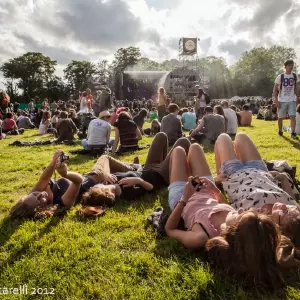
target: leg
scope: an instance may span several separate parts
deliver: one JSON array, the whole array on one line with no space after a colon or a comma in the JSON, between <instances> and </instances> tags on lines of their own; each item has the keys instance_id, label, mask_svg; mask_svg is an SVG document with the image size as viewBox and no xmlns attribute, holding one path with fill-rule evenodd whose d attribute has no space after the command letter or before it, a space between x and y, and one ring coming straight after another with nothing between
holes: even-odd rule
<instances>
[{"instance_id":1,"label":"leg","mask_svg":"<svg viewBox=\"0 0 300 300\"><path fill-rule=\"evenodd\" d=\"M172 153L170 160L170 183L176 182L179 181L187 181L188 179L188 174L187 157L184 149L180 147L177 147Z\"/></svg>"},{"instance_id":2,"label":"leg","mask_svg":"<svg viewBox=\"0 0 300 300\"><path fill-rule=\"evenodd\" d=\"M242 162L246 162L252 160L261 160L261 157L256 147L253 142L247 134L243 133L239 133L236 137L235 139L234 148L236 153L238 157Z\"/></svg>"},{"instance_id":3,"label":"leg","mask_svg":"<svg viewBox=\"0 0 300 300\"><path fill-rule=\"evenodd\" d=\"M232 140L229 136L228 134L221 134L218 138L215 144L215 158L216 162L217 174L220 174L220 170L222 166L225 161L236 160L237 158L236 154L233 147Z\"/></svg>"},{"instance_id":4,"label":"leg","mask_svg":"<svg viewBox=\"0 0 300 300\"><path fill-rule=\"evenodd\" d=\"M83 139L82 141L82 145L84 150L88 150L88 143L87 139Z\"/></svg>"},{"instance_id":5,"label":"leg","mask_svg":"<svg viewBox=\"0 0 300 300\"><path fill-rule=\"evenodd\" d=\"M282 133L283 123L284 118L285 118L287 111L287 103L283 102L279 102L278 115L278 127L279 133Z\"/></svg>"},{"instance_id":6,"label":"leg","mask_svg":"<svg viewBox=\"0 0 300 300\"><path fill-rule=\"evenodd\" d=\"M186 138L179 138L175 143L173 147L170 151L167 156L164 160L158 167L158 173L162 175L165 181L168 183L170 179L169 180L170 175L169 173L170 159L172 155L173 151L179 147L183 149L187 155L189 151L189 149L191 145L190 141Z\"/></svg>"},{"instance_id":7,"label":"leg","mask_svg":"<svg viewBox=\"0 0 300 300\"><path fill-rule=\"evenodd\" d=\"M291 116L290 119L290 124L292 133L295 133L296 121L296 120L295 116Z\"/></svg>"},{"instance_id":8,"label":"leg","mask_svg":"<svg viewBox=\"0 0 300 300\"><path fill-rule=\"evenodd\" d=\"M207 176L212 176L211 173L210 169L206 160L206 158L203 150L199 144L192 144L190 148L188 156L188 165L190 169L190 172L192 176L198 176L202 177Z\"/></svg>"},{"instance_id":9,"label":"leg","mask_svg":"<svg viewBox=\"0 0 300 300\"><path fill-rule=\"evenodd\" d=\"M168 148L168 139L166 134L161 132L155 136L155 137L149 149L145 164L145 168L147 169L147 168L150 164L157 163L161 163L165 158L167 154Z\"/></svg>"}]
</instances>

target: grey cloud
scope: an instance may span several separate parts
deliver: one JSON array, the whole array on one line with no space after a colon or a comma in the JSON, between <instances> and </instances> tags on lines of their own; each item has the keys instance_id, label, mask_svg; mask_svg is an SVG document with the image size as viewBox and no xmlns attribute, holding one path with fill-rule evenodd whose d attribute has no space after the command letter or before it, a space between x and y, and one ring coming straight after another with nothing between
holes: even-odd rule
<instances>
[{"instance_id":1,"label":"grey cloud","mask_svg":"<svg viewBox=\"0 0 300 300\"><path fill-rule=\"evenodd\" d=\"M239 58L241 54L247 50L249 50L251 47L250 43L244 40L239 40L235 42L229 40L224 42L219 45L219 48L221 51L229 54L235 58Z\"/></svg>"},{"instance_id":2,"label":"grey cloud","mask_svg":"<svg viewBox=\"0 0 300 300\"><path fill-rule=\"evenodd\" d=\"M257 5L252 19L243 19L237 22L234 26L234 30L239 32L244 31L249 31L253 33L257 37L262 37L267 34L269 30L273 28L275 23L278 22L279 18L288 12L289 12L293 4L293 0L278 1L275 4L273 0L256 1L260 5ZM250 3L250 1L243 0L242 4ZM236 0L232 0L233 2L240 3Z\"/></svg>"},{"instance_id":3,"label":"grey cloud","mask_svg":"<svg viewBox=\"0 0 300 300\"><path fill-rule=\"evenodd\" d=\"M128 6L124 1L118 0L112 0L104 2L95 0L84 1L80 0L68 0L62 2L65 9L58 13L65 26L75 39L92 46L99 46L105 48L112 48L134 44L142 40L152 40L157 43L159 43L159 36L157 32L153 30L147 30L143 28L141 20L133 15Z\"/></svg>"}]
</instances>

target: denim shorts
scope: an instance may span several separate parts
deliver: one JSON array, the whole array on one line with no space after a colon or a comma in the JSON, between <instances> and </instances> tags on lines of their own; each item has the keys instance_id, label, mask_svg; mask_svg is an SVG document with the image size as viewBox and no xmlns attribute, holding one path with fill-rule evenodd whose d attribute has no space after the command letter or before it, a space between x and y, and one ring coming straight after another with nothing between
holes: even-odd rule
<instances>
[{"instance_id":1,"label":"denim shorts","mask_svg":"<svg viewBox=\"0 0 300 300\"><path fill-rule=\"evenodd\" d=\"M289 102L279 102L280 109L279 107L278 110L278 118L285 118L287 114L291 117L292 116L296 116L296 101L293 101Z\"/></svg>"},{"instance_id":2,"label":"denim shorts","mask_svg":"<svg viewBox=\"0 0 300 300\"><path fill-rule=\"evenodd\" d=\"M221 176L227 177L236 172L245 169L253 168L255 169L264 171L268 172L267 166L263 160L250 160L246 162L243 163L242 161L235 159L237 160L233 160L225 161L222 166L220 172L223 175Z\"/></svg>"},{"instance_id":3,"label":"denim shorts","mask_svg":"<svg viewBox=\"0 0 300 300\"><path fill-rule=\"evenodd\" d=\"M187 182L185 181L178 181L171 183L168 188L168 199L169 205L172 211L174 209L175 205L180 199L183 196L184 192L184 187ZM208 179L214 182L214 180L212 176L201 176Z\"/></svg>"}]
</instances>

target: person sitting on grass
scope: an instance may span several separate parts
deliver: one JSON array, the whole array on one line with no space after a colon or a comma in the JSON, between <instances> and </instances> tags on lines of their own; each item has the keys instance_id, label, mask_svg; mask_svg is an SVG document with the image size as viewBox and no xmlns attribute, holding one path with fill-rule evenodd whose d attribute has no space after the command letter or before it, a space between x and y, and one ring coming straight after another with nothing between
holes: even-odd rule
<instances>
[{"instance_id":1,"label":"person sitting on grass","mask_svg":"<svg viewBox=\"0 0 300 300\"><path fill-rule=\"evenodd\" d=\"M170 145L174 145L174 144L179 138L183 136L182 127L181 121L177 118L177 116L179 112L179 108L177 104L172 103L168 106L168 110L170 114L166 116L164 116L161 122L161 131L167 134L169 142Z\"/></svg>"},{"instance_id":2,"label":"person sitting on grass","mask_svg":"<svg viewBox=\"0 0 300 300\"><path fill-rule=\"evenodd\" d=\"M207 139L210 143L214 143L220 134L225 132L225 117L221 115L215 114L214 113L213 108L207 105L204 109L204 113L205 113L204 117L200 120L198 127L194 130L192 132L190 136L190 137L195 139L197 142L202 143Z\"/></svg>"},{"instance_id":3,"label":"person sitting on grass","mask_svg":"<svg viewBox=\"0 0 300 300\"><path fill-rule=\"evenodd\" d=\"M35 128L35 125L33 124L28 116L25 111L21 111L21 113L20 113L22 117L17 121L17 126L20 128L28 129L32 129Z\"/></svg>"},{"instance_id":4,"label":"person sitting on grass","mask_svg":"<svg viewBox=\"0 0 300 300\"><path fill-rule=\"evenodd\" d=\"M56 130L54 128L50 128L51 120L51 115L50 111L44 111L43 114L39 127L39 133L40 135L44 135L48 133L52 133L56 134Z\"/></svg>"},{"instance_id":5,"label":"person sitting on grass","mask_svg":"<svg viewBox=\"0 0 300 300\"><path fill-rule=\"evenodd\" d=\"M59 141L72 141L75 139L73 135L77 133L77 128L72 120L73 119L68 118L68 114L66 111L62 111L61 113L60 111L59 119L56 125L57 135L58 142Z\"/></svg>"},{"instance_id":6,"label":"person sitting on grass","mask_svg":"<svg viewBox=\"0 0 300 300\"><path fill-rule=\"evenodd\" d=\"M120 141L120 145L118 151L120 153L131 151L139 150L138 141L142 139L142 136L140 131L136 124L132 119L132 118L128 112L126 112L122 111L119 115L117 121L114 125L115 129L115 137L114 144L112 148L112 154L116 153L119 143Z\"/></svg>"},{"instance_id":7,"label":"person sitting on grass","mask_svg":"<svg viewBox=\"0 0 300 300\"><path fill-rule=\"evenodd\" d=\"M26 196L23 197L11 208L10 213L11 218L33 217L37 209L51 204L55 205L55 204L69 208L75 204L75 200L79 192L82 181L82 177L79 173L73 172L69 172L67 166L63 161L61 164L61 158L63 154L63 150L57 150L54 154L52 160L43 172L38 181ZM54 182L51 179L56 169L59 174L63 177Z\"/></svg>"},{"instance_id":8,"label":"person sitting on grass","mask_svg":"<svg viewBox=\"0 0 300 300\"><path fill-rule=\"evenodd\" d=\"M196 115L193 110L193 108L191 108L185 112L183 112L182 117L183 129L188 131L193 130L197 127L196 120L197 120Z\"/></svg>"},{"instance_id":9,"label":"person sitting on grass","mask_svg":"<svg viewBox=\"0 0 300 300\"><path fill-rule=\"evenodd\" d=\"M188 155L178 146L172 153L170 164L169 204L172 210L165 226L166 232L168 236L176 239L186 247L196 249L205 247L209 260L218 268L226 272L231 276L247 282L265 284L274 288L283 282L277 261L277 250L280 240L280 235L276 226L271 218L254 210L240 213L227 204L221 192L215 185L202 148L197 144L192 144ZM182 216L187 231L177 229ZM189 175L197 176L195 188L193 184L193 177Z\"/></svg>"},{"instance_id":10,"label":"person sitting on grass","mask_svg":"<svg viewBox=\"0 0 300 300\"><path fill-rule=\"evenodd\" d=\"M156 107L152 107L150 112L149 115L149 119L151 123L154 119L158 119L158 113Z\"/></svg>"},{"instance_id":11,"label":"person sitting on grass","mask_svg":"<svg viewBox=\"0 0 300 300\"><path fill-rule=\"evenodd\" d=\"M239 112L240 116L240 125L243 126L251 126L252 120L252 111L250 111L250 109L249 105L245 104L243 107L243 110Z\"/></svg>"},{"instance_id":12,"label":"person sitting on grass","mask_svg":"<svg viewBox=\"0 0 300 300\"><path fill-rule=\"evenodd\" d=\"M99 113L99 118L93 119L89 124L87 134L87 139L83 139L82 142L83 148L86 150L92 150L97 149L100 154L105 152L107 145L110 146L114 143L114 139L112 138L111 137L111 126L109 122L111 115L108 111L104 111Z\"/></svg>"},{"instance_id":13,"label":"person sitting on grass","mask_svg":"<svg viewBox=\"0 0 300 300\"><path fill-rule=\"evenodd\" d=\"M5 118L2 124L2 133L5 133L9 135L17 135L25 133L23 128L18 128L18 127L13 117L13 114L11 113L7 113Z\"/></svg>"},{"instance_id":14,"label":"person sitting on grass","mask_svg":"<svg viewBox=\"0 0 300 300\"><path fill-rule=\"evenodd\" d=\"M148 113L146 109L141 109L143 110L140 110L138 114L133 118L134 123L135 122L139 129L142 135L144 135L143 126L145 122L145 118L147 117Z\"/></svg>"},{"instance_id":15,"label":"person sitting on grass","mask_svg":"<svg viewBox=\"0 0 300 300\"><path fill-rule=\"evenodd\" d=\"M160 132L161 126L160 122L156 119L154 119L151 123L151 128L148 128L144 129L145 136L146 135L151 136L155 136L156 134Z\"/></svg>"}]
</instances>

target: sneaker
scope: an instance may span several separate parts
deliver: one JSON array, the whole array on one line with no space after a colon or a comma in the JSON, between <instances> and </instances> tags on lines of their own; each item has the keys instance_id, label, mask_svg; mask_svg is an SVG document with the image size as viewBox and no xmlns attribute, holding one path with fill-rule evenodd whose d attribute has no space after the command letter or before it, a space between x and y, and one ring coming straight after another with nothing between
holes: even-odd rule
<instances>
[{"instance_id":1,"label":"sneaker","mask_svg":"<svg viewBox=\"0 0 300 300\"><path fill-rule=\"evenodd\" d=\"M291 138L296 139L298 139L298 137L296 133L294 132L295 133L291 133Z\"/></svg>"},{"instance_id":2,"label":"sneaker","mask_svg":"<svg viewBox=\"0 0 300 300\"><path fill-rule=\"evenodd\" d=\"M283 132L281 131L279 131L278 134L279 136L283 136Z\"/></svg>"}]
</instances>

